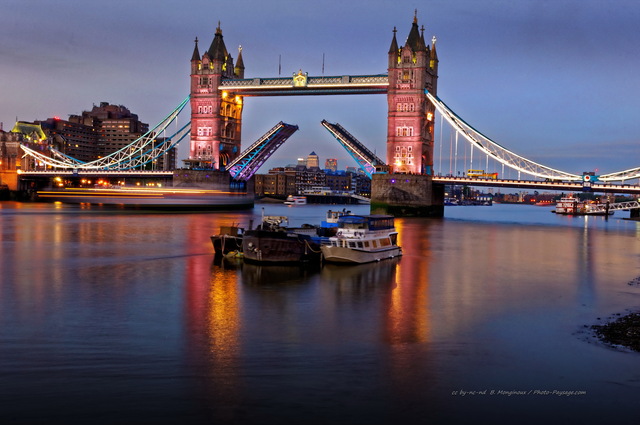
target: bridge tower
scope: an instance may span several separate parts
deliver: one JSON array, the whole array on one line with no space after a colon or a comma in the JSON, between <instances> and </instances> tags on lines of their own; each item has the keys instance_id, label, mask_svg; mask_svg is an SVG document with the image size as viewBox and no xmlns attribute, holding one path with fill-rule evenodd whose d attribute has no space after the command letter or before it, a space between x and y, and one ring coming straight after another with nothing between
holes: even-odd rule
<instances>
[{"instance_id":1,"label":"bridge tower","mask_svg":"<svg viewBox=\"0 0 640 425\"><path fill-rule=\"evenodd\" d=\"M243 104L242 96L218 89L223 79L228 78L244 78L244 68L241 46L239 49L237 62L234 67L234 62L225 45L219 22L214 37L209 48L200 56L197 37L191 61L191 85L190 89L191 117L191 130L189 159L185 161L189 168L200 169L222 169L240 154L242 110Z\"/></svg>"},{"instance_id":2,"label":"bridge tower","mask_svg":"<svg viewBox=\"0 0 640 425\"><path fill-rule=\"evenodd\" d=\"M372 175L371 212L388 213L398 216L417 216L440 217L444 214L444 186L432 183L433 168L434 120L435 107L425 96L425 89L435 95L437 90L438 62L434 36L431 47L427 45L424 38L424 27L419 30L416 10L409 34L403 47L398 45L395 27L388 55L388 83L387 96L388 106L387 155L388 173L376 173Z\"/></svg>"},{"instance_id":3,"label":"bridge tower","mask_svg":"<svg viewBox=\"0 0 640 425\"><path fill-rule=\"evenodd\" d=\"M426 44L424 38L424 27L418 29L417 11L404 46L399 48L396 37L396 29L393 30L393 37L388 54L388 75L389 83L387 95L388 107L387 162L393 172L431 175L433 171L434 117L435 108L426 98L424 94L425 88L435 95L437 90L438 64L434 37L431 48Z\"/></svg>"}]
</instances>

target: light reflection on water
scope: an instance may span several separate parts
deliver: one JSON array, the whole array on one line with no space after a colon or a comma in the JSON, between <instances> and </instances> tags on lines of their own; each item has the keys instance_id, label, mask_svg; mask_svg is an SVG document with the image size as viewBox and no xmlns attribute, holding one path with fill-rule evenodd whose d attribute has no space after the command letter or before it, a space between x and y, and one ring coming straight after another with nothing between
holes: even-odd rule
<instances>
[{"instance_id":1,"label":"light reflection on water","mask_svg":"<svg viewBox=\"0 0 640 425\"><path fill-rule=\"evenodd\" d=\"M638 224L617 219L558 217L536 207L455 207L444 220L397 219L403 258L360 266L259 266L213 257L209 238L221 225L257 223L261 212L198 214L152 214L36 208L9 209L5 203L0 211L2 223L0 251L0 423L34 423L44 417L63 423L110 423L124 419L138 423L352 423L382 424L399 422L467 423L471 420L526 423L549 423L549 417L597 424L602 414L614 414L622 421L635 419L635 401L640 393L638 355L619 352L590 342L580 332L584 325L629 308L640 308L640 288L626 284L640 275ZM563 397L451 396L453 391L492 390L585 390L587 396ZM328 207L268 207L267 215L290 215L292 225L318 222Z\"/></svg>"}]
</instances>

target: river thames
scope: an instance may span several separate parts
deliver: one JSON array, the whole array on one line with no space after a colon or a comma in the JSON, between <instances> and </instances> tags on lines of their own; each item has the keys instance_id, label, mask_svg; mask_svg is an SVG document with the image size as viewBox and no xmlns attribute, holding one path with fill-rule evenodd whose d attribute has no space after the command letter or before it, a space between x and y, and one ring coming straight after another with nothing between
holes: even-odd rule
<instances>
[{"instance_id":1,"label":"river thames","mask_svg":"<svg viewBox=\"0 0 640 425\"><path fill-rule=\"evenodd\" d=\"M561 424L639 423L640 354L599 344L588 327L640 308L640 223L622 219L630 214L622 211L609 218L556 216L546 207L508 205L445 208L445 219L396 218L403 258L358 266L259 266L215 259L209 238L221 225L258 223L261 213L290 216L290 224L319 223L330 206L257 205L252 211L185 214L154 214L57 205L0 202L0 424L472 424L476 423ZM353 212L368 213L368 206L348 206Z\"/></svg>"}]
</instances>

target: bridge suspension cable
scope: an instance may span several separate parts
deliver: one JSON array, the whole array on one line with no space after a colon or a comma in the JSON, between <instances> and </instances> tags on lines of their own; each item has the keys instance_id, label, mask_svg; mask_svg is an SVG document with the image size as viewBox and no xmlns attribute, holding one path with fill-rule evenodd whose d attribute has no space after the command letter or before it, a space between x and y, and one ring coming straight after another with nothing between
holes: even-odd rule
<instances>
[{"instance_id":1,"label":"bridge suspension cable","mask_svg":"<svg viewBox=\"0 0 640 425\"><path fill-rule=\"evenodd\" d=\"M84 162L71 157L52 148L48 149L53 153L52 157L21 144L21 149L28 155L47 165L55 168L70 169L96 170L129 169L140 167L154 160L172 148L190 133L190 122L168 137L158 141L157 135L165 131L176 118L189 102L190 96L188 96L166 117L160 123L127 146L102 158L88 162Z\"/></svg>"},{"instance_id":2,"label":"bridge suspension cable","mask_svg":"<svg viewBox=\"0 0 640 425\"><path fill-rule=\"evenodd\" d=\"M624 182L626 180L630 180L636 178L640 178L640 167L635 168L608 174L604 174L597 177L599 181L620 181Z\"/></svg>"},{"instance_id":3,"label":"bridge suspension cable","mask_svg":"<svg viewBox=\"0 0 640 425\"><path fill-rule=\"evenodd\" d=\"M471 145L476 147L487 155L487 158L491 158L517 171L536 177L552 180L575 181L581 181L584 176L554 169L535 162L525 158L512 152L485 136L467 123L456 114L441 100L425 90L426 97L431 101L438 111L456 131L456 151L458 134L465 138Z\"/></svg>"}]
</instances>

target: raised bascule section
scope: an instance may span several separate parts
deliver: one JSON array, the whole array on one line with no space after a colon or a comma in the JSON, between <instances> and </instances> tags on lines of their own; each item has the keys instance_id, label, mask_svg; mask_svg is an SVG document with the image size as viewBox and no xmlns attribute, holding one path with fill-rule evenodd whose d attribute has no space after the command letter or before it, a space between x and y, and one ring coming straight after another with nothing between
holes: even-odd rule
<instances>
[{"instance_id":1,"label":"raised bascule section","mask_svg":"<svg viewBox=\"0 0 640 425\"><path fill-rule=\"evenodd\" d=\"M343 146L356 162L361 169L371 178L376 171L382 171L388 166L379 158L338 123L333 124L324 120L320 123L338 140L338 142Z\"/></svg>"},{"instance_id":2,"label":"raised bascule section","mask_svg":"<svg viewBox=\"0 0 640 425\"><path fill-rule=\"evenodd\" d=\"M280 122L259 139L228 165L228 170L231 176L234 180L245 181L249 180L253 175L276 150L294 133L298 130L298 126Z\"/></svg>"}]
</instances>

